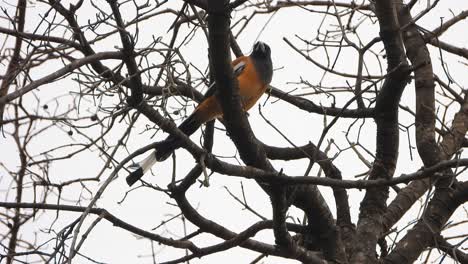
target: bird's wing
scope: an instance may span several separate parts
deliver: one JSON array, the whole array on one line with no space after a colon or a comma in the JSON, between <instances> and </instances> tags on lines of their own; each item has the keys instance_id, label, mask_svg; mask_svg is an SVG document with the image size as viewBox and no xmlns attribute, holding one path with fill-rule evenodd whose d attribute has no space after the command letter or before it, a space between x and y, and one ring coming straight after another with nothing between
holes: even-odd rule
<instances>
[{"instance_id":1,"label":"bird's wing","mask_svg":"<svg viewBox=\"0 0 468 264\"><path fill-rule=\"evenodd\" d=\"M238 58L232 62L233 71L234 75L236 78L243 72L246 67L246 60L247 58L243 56ZM208 98L216 92L216 83L214 82L210 84L207 91L204 96L204 99Z\"/></svg>"},{"instance_id":2,"label":"bird's wing","mask_svg":"<svg viewBox=\"0 0 468 264\"><path fill-rule=\"evenodd\" d=\"M234 76L237 77L242 73L246 66L246 62L243 60L239 61L234 66L233 64L233 68Z\"/></svg>"},{"instance_id":3,"label":"bird's wing","mask_svg":"<svg viewBox=\"0 0 468 264\"><path fill-rule=\"evenodd\" d=\"M203 100L204 100L209 97L213 95L216 91L216 87L215 82L214 82L209 85L211 86L209 86L207 91L204 95Z\"/></svg>"}]
</instances>

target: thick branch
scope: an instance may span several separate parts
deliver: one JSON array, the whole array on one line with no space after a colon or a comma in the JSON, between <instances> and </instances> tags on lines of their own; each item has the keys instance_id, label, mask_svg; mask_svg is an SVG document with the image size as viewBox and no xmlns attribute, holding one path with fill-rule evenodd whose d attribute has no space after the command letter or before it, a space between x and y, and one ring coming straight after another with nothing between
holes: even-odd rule
<instances>
[{"instance_id":1,"label":"thick branch","mask_svg":"<svg viewBox=\"0 0 468 264\"><path fill-rule=\"evenodd\" d=\"M416 137L419 145L418 150L421 149L420 154L424 162L430 165L439 160L439 155L441 160L446 160L459 150L468 130L468 99L466 95L460 110L455 116L451 127L451 131L443 136L443 139L439 146L436 145L434 136L435 124L434 101L434 88L432 70L429 54L424 42L416 26L412 25L407 28L408 33L404 33L408 56L414 65L424 63L424 66L420 67L415 71L417 112L416 123L417 124ZM396 198L391 202L384 216L384 220L385 232L389 230L407 211L428 189L431 185L430 178L412 182L398 193ZM401 10L402 14L402 18L405 23L410 21L409 15L403 6Z\"/></svg>"},{"instance_id":2,"label":"thick branch","mask_svg":"<svg viewBox=\"0 0 468 264\"><path fill-rule=\"evenodd\" d=\"M266 156L260 145L256 142L256 138L251 129L241 105L237 80L233 75L230 56L229 33L229 14L226 8L228 1L221 1L217 0L208 2L210 9L210 14L208 19L209 39L210 63L211 69L214 74L218 89L217 94L223 113L223 118L230 137L233 141L239 151L241 158L246 164L260 168L271 170L273 169L267 160Z\"/></svg>"},{"instance_id":3,"label":"thick branch","mask_svg":"<svg viewBox=\"0 0 468 264\"><path fill-rule=\"evenodd\" d=\"M15 42L14 50L5 74L5 76L0 86L0 98L4 97L8 92L11 84L16 77L19 72L20 68L20 55L22 43L23 42L21 37L17 35ZM17 23L16 27L18 32L23 32L24 28L27 2L26 0L18 0L17 9L16 19ZM0 129L3 122L3 115L6 104L5 102L0 101Z\"/></svg>"},{"instance_id":4,"label":"thick branch","mask_svg":"<svg viewBox=\"0 0 468 264\"><path fill-rule=\"evenodd\" d=\"M408 81L409 71L399 30L399 25L397 17L395 13L396 9L392 1L386 0L376 1L375 7L375 12L379 21L380 29L380 33L385 49L387 55L388 75L376 100L375 119L377 126L377 139L376 156L369 177L371 179L391 179L395 169L398 156L399 139L398 120L398 108L401 95ZM356 247L352 255L351 261L355 263L375 263L376 259L375 248L379 238L383 231L382 216L386 208L386 201L388 197L388 187L369 189L361 203L359 219L357 227L357 240Z\"/></svg>"},{"instance_id":5,"label":"thick branch","mask_svg":"<svg viewBox=\"0 0 468 264\"><path fill-rule=\"evenodd\" d=\"M384 259L384 263L390 263L394 264L401 263L411 263L415 261L424 249L434 241L434 236L438 235L450 217L457 208L468 200L468 182L464 182L455 184L454 189L450 188L446 188L442 190L438 190L434 195L423 215L416 225L398 242L395 249Z\"/></svg>"},{"instance_id":6,"label":"thick branch","mask_svg":"<svg viewBox=\"0 0 468 264\"><path fill-rule=\"evenodd\" d=\"M306 158L312 159L316 154L317 161L327 177L331 179L342 180L341 172L332 162L325 153L317 149L315 145L311 143L307 144L308 145L291 148L282 148L265 145L263 145L268 157L271 159L277 159L286 160ZM346 190L340 187L332 187L335 198L336 205L337 223L340 226L351 225L351 221L349 208L348 197Z\"/></svg>"}]
</instances>

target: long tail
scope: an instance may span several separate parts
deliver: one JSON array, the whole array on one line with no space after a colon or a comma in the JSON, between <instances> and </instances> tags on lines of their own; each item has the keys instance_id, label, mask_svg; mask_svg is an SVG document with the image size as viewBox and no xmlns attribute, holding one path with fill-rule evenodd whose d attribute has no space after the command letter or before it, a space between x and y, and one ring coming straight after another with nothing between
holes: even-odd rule
<instances>
[{"instance_id":1,"label":"long tail","mask_svg":"<svg viewBox=\"0 0 468 264\"><path fill-rule=\"evenodd\" d=\"M152 153L142 161L132 165L128 168L134 171L129 174L126 179L127 185L132 186L136 182L158 161L162 161L168 158L171 154L171 153L182 145L180 140L175 136L169 135L165 140L160 142ZM192 134L201 126L201 122L199 120L196 115L196 111L180 124L178 128L188 136Z\"/></svg>"},{"instance_id":2,"label":"long tail","mask_svg":"<svg viewBox=\"0 0 468 264\"><path fill-rule=\"evenodd\" d=\"M131 166L130 165L130 169L135 169L134 171L129 174L126 178L126 181L129 186L131 186L143 176L157 161L156 156L156 151L153 151L149 156L142 161Z\"/></svg>"}]
</instances>

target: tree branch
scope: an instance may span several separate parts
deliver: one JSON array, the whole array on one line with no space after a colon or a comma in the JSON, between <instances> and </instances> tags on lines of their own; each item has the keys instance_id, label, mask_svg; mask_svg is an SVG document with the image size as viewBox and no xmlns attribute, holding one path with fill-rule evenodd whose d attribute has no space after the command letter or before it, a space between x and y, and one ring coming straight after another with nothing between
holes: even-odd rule
<instances>
[{"instance_id":1,"label":"tree branch","mask_svg":"<svg viewBox=\"0 0 468 264\"><path fill-rule=\"evenodd\" d=\"M2 82L0 86L0 99L2 99L8 92L11 84L16 77L19 72L20 68L20 56L22 43L22 39L20 36L16 36L15 45L12 56L9 63L4 77ZM16 19L17 23L16 27L18 32L22 33L24 30L26 12L27 0L18 0L17 8L16 13ZM0 130L3 122L3 116L6 105L6 103L0 100Z\"/></svg>"},{"instance_id":2,"label":"tree branch","mask_svg":"<svg viewBox=\"0 0 468 264\"><path fill-rule=\"evenodd\" d=\"M394 173L398 157L399 138L398 117L398 108L401 95L408 81L410 71L407 63L399 30L400 26L396 14L396 10L392 0L381 0L375 2L375 12L379 21L380 29L380 34L387 55L388 75L376 99L375 116L375 120L377 125L376 152L376 157L369 175L369 179L373 180L378 179L391 179ZM388 197L388 187L371 188L367 191L361 204L358 224L357 225L357 243L354 251L351 257L351 262L364 263L375 263L376 259L375 248L383 231L382 215L385 211L386 207L386 201Z\"/></svg>"},{"instance_id":3,"label":"tree branch","mask_svg":"<svg viewBox=\"0 0 468 264\"><path fill-rule=\"evenodd\" d=\"M452 188L447 188L436 191L423 215L418 222L396 245L395 249L384 259L384 263L394 264L399 263L410 263L415 261L421 253L427 246L432 244L435 238L440 232L443 227L455 210L462 204L468 200L468 182L464 182L462 183L458 183Z\"/></svg>"},{"instance_id":4,"label":"tree branch","mask_svg":"<svg viewBox=\"0 0 468 264\"><path fill-rule=\"evenodd\" d=\"M91 208L89 213L100 216L108 221L114 225L137 235L144 237L162 244L178 248L188 249L193 252L198 252L199 248L194 245L191 241L185 240L178 240L161 236L147 231L134 226L118 218L106 210L101 208ZM38 203L16 203L0 202L0 207L9 208L22 208L52 210L75 212L86 212L87 207L67 205Z\"/></svg>"}]
</instances>

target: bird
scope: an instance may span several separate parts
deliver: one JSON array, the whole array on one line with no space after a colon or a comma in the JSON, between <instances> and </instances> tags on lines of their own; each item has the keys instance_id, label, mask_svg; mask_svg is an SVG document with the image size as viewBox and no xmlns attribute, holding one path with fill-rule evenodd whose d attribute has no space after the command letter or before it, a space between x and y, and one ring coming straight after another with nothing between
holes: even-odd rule
<instances>
[{"instance_id":1,"label":"bird","mask_svg":"<svg viewBox=\"0 0 468 264\"><path fill-rule=\"evenodd\" d=\"M271 49L266 43L259 41L253 45L253 49L250 55L246 56L241 56L232 61L233 72L238 82L242 106L244 111L246 111L253 107L258 100L264 93L272 80L273 72L273 67L271 57ZM215 93L216 89L214 82L209 88L203 99L189 116L178 127L182 132L188 136L192 135L203 124L218 118L222 118L222 109ZM125 180L130 187L136 182L157 162L163 161L169 157L174 150L178 149L182 145L180 139L171 134L157 145L154 151L146 158L140 162L136 163L129 167L130 173Z\"/></svg>"}]
</instances>

